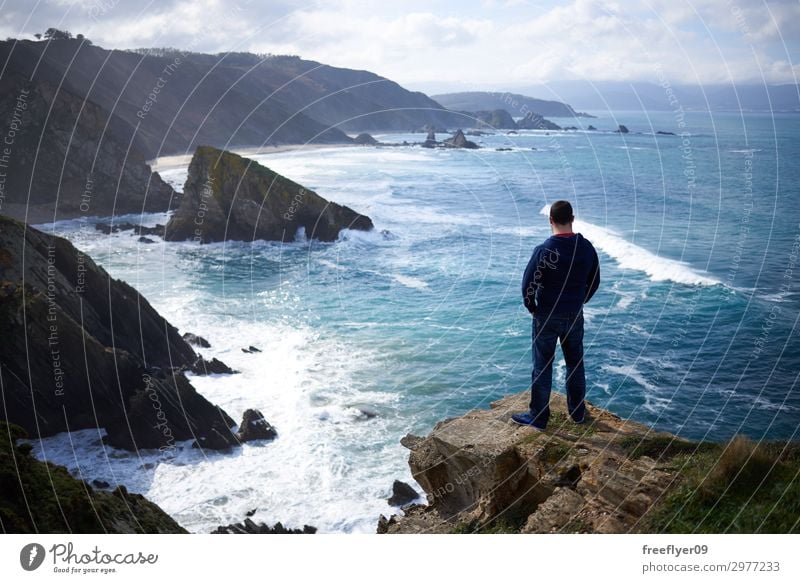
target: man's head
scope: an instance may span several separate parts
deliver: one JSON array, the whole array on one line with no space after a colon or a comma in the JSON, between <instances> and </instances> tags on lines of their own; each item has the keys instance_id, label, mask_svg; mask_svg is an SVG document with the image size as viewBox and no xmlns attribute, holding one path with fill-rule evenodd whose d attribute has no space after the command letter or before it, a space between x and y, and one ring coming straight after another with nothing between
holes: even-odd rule
<instances>
[{"instance_id":1,"label":"man's head","mask_svg":"<svg viewBox=\"0 0 800 583\"><path fill-rule=\"evenodd\" d=\"M549 221L552 227L555 232L568 232L572 230L572 224L574 220L573 210L571 205L568 201L560 200L553 203L550 207Z\"/></svg>"}]
</instances>

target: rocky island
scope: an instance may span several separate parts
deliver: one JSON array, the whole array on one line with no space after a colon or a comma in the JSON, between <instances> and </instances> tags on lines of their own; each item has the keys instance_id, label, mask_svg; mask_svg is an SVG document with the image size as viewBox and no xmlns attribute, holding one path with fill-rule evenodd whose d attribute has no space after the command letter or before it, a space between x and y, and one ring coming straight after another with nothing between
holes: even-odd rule
<instances>
[{"instance_id":1,"label":"rocky island","mask_svg":"<svg viewBox=\"0 0 800 583\"><path fill-rule=\"evenodd\" d=\"M405 505L404 514L380 519L377 533L461 533L492 532L521 533L738 532L798 532L794 518L775 510L775 506L800 503L800 490L794 478L800 466L800 446L796 442L755 444L740 436L725 444L687 441L667 433L662 433L590 405L588 424L576 425L567 418L565 397L554 393L551 404L554 413L546 433L512 423L509 415L528 407L528 391L495 401L488 410L474 410L462 416L440 422L426 438L408 434L401 443L410 450L409 465L414 477L427 493L427 505Z\"/></svg>"},{"instance_id":2,"label":"rocky island","mask_svg":"<svg viewBox=\"0 0 800 583\"><path fill-rule=\"evenodd\" d=\"M308 238L327 242L336 240L343 229L370 230L374 228L371 219L349 208L326 200L313 191L302 186L253 161L233 153L202 145L196 151L191 161L181 204L166 226L165 239L169 241L191 240L206 243L228 240L251 241L259 239L292 242L301 226Z\"/></svg>"}]
</instances>

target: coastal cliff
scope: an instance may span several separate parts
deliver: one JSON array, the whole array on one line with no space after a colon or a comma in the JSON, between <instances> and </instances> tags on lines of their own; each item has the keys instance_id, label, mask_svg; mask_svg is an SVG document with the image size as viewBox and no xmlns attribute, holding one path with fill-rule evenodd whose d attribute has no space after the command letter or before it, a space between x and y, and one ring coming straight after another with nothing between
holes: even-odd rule
<instances>
[{"instance_id":1,"label":"coastal cliff","mask_svg":"<svg viewBox=\"0 0 800 583\"><path fill-rule=\"evenodd\" d=\"M12 219L0 216L0 322L4 331L0 338L0 373L4 402L0 419L19 425L33 438L86 428L105 428L107 444L131 450L139 448L172 448L175 441L195 439L198 446L221 450L239 444L230 429L235 423L227 414L196 392L183 372L204 362L174 328L132 286L113 278L67 240L46 234Z\"/></svg>"},{"instance_id":2,"label":"coastal cliff","mask_svg":"<svg viewBox=\"0 0 800 583\"><path fill-rule=\"evenodd\" d=\"M401 443L410 450L409 465L414 477L427 493L427 505L407 505L402 516L380 517L378 533L463 533L486 532L531 533L728 532L798 532L798 523L775 510L776 503L795 505L800 501L800 488L794 479L800 463L800 447L796 442L754 444L742 437L725 444L690 442L620 417L589 404L587 424L573 424L566 414L566 400L561 394L554 394L550 405L553 413L546 433L517 425L510 420L511 413L527 409L529 398L528 391L495 401L488 410L478 410L438 423L426 438L408 434Z\"/></svg>"},{"instance_id":3,"label":"coastal cliff","mask_svg":"<svg viewBox=\"0 0 800 583\"><path fill-rule=\"evenodd\" d=\"M97 104L74 93L54 81L44 80L42 74L31 79L27 75L11 72L0 77L0 119L8 120L8 126L0 126L4 133L5 149L0 156L0 213L36 223L85 216L167 211L176 194L145 162L145 157L125 136L128 126Z\"/></svg>"},{"instance_id":4,"label":"coastal cliff","mask_svg":"<svg viewBox=\"0 0 800 583\"><path fill-rule=\"evenodd\" d=\"M370 230L374 228L371 219L347 207L328 201L312 191L247 158L208 146L197 147L190 164L181 205L171 217L165 229L165 239L170 241L193 240L204 243L228 240L252 241L258 239L282 241L293 241L299 228L303 228L307 237L324 241L335 241L342 229Z\"/></svg>"}]
</instances>

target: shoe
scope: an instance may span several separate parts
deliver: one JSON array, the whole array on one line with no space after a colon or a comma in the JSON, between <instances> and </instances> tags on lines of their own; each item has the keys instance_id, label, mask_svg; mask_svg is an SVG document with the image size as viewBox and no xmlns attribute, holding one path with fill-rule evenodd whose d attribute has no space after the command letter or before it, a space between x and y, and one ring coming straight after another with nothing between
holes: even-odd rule
<instances>
[{"instance_id":1,"label":"shoe","mask_svg":"<svg viewBox=\"0 0 800 583\"><path fill-rule=\"evenodd\" d=\"M536 430L541 432L545 431L545 428L536 426L534 423L534 419L530 412L525 412L521 413L512 414L511 419L514 423L521 425L530 427Z\"/></svg>"},{"instance_id":2,"label":"shoe","mask_svg":"<svg viewBox=\"0 0 800 583\"><path fill-rule=\"evenodd\" d=\"M588 420L587 419L585 415L584 418L578 421L573 419L572 420L574 424L579 425L586 425Z\"/></svg>"}]
</instances>

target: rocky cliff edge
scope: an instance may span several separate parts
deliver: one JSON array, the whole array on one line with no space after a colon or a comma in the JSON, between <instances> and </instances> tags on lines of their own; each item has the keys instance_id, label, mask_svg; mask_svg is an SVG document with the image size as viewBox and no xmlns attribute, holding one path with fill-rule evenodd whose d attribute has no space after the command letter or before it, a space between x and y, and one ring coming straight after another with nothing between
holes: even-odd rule
<instances>
[{"instance_id":1,"label":"rocky cliff edge","mask_svg":"<svg viewBox=\"0 0 800 583\"><path fill-rule=\"evenodd\" d=\"M378 533L465 533L484 532L529 533L724 532L797 532L797 516L787 518L775 508L800 501L800 488L794 479L800 462L798 442L762 442L758 444L739 436L727 443L690 442L620 417L589 404L587 424L575 425L566 414L566 399L557 393L551 399L551 421L545 433L512 423L511 413L526 410L529 399L528 391L495 401L488 410L473 410L462 416L440 422L426 438L408 434L401 443L410 450L409 464L414 478L425 489L428 504L405 506L403 515L379 518Z\"/></svg>"}]
</instances>

